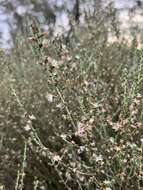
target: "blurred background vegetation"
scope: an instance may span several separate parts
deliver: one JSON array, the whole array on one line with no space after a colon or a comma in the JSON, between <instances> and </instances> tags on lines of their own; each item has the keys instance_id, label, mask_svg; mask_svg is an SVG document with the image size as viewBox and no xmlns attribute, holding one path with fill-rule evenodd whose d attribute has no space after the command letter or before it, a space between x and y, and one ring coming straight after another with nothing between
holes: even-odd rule
<instances>
[{"instance_id":1,"label":"blurred background vegetation","mask_svg":"<svg viewBox=\"0 0 143 190\"><path fill-rule=\"evenodd\" d=\"M18 31L23 34L27 35L28 31L27 30L31 18L35 18L37 22L40 23L43 30L48 31L53 35L64 33L68 36L70 32L71 28L70 21L71 19L75 19L76 23L83 24L83 22L86 22L84 18L84 12L86 9L86 13L90 14L90 12L93 12L98 9L100 3L102 9L106 11L107 7L112 4L112 9L114 9L110 15L116 13L120 19L120 25L123 25L122 29L125 35L125 29L128 34L127 28L131 27L137 30L138 28L142 28L141 20L142 10L141 12L142 6L142 1L138 0L123 1L123 0L81 0L67 0L69 1L63 0L22 0L24 1L16 0L12 1L8 0L0 0L0 13L1 17L0 18L1 46L6 48L11 46L15 40ZM107 16L107 22L110 20ZM130 25L131 22L131 26Z\"/></svg>"},{"instance_id":2,"label":"blurred background vegetation","mask_svg":"<svg viewBox=\"0 0 143 190\"><path fill-rule=\"evenodd\" d=\"M46 30L49 30L52 34L54 29L54 28L59 26L61 27L65 27L65 31L69 30L69 17L72 15L78 23L79 21L79 1L77 0L72 0L67 1L61 0L57 1L51 0L52 1L42 0L43 1L35 0L27 0L19 1L21 0L9 1L5 1L1 0L0 2L1 24L1 33L5 32L7 33L7 37L6 38L4 33L3 36L7 40L14 40L17 32L22 32L22 34L26 34L26 27L28 27L28 22L31 18L35 18L37 22L39 22L40 23L42 28ZM61 28L58 29L61 30Z\"/></svg>"}]
</instances>

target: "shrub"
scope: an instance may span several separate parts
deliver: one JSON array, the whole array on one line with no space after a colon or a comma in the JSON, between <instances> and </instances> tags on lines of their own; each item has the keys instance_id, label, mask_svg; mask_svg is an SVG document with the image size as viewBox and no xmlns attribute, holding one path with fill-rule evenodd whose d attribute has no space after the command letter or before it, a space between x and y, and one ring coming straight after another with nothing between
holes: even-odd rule
<instances>
[{"instance_id":1,"label":"shrub","mask_svg":"<svg viewBox=\"0 0 143 190\"><path fill-rule=\"evenodd\" d=\"M48 37L38 29L36 25L32 25L33 35L26 40L19 36L17 44L8 55L3 54L1 59L0 102L0 126L1 142L0 147L1 189L13 189L17 190L28 189L49 189L53 190L64 189L117 189L141 189L143 180L142 151L143 140L142 133L142 122L143 118L142 105L142 81L143 77L142 58L142 50L137 50L134 44L129 48L124 41L111 44L107 43L106 31L102 24L102 32L94 30L94 25L86 28L87 35L85 39L80 40L80 34L75 32L70 43L66 44L63 38L52 39Z\"/></svg>"}]
</instances>

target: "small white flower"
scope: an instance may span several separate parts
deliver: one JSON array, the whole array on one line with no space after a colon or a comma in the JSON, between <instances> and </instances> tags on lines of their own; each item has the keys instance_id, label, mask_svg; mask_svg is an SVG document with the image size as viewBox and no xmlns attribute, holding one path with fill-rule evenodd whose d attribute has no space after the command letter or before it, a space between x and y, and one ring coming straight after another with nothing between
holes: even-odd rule
<instances>
[{"instance_id":1,"label":"small white flower","mask_svg":"<svg viewBox=\"0 0 143 190\"><path fill-rule=\"evenodd\" d=\"M53 155L53 160L56 161L61 161L61 157L59 155L55 155L54 157Z\"/></svg>"},{"instance_id":2,"label":"small white flower","mask_svg":"<svg viewBox=\"0 0 143 190\"><path fill-rule=\"evenodd\" d=\"M94 158L96 162L100 161L104 160L103 159L102 155L96 155L94 152L93 157Z\"/></svg>"},{"instance_id":3,"label":"small white flower","mask_svg":"<svg viewBox=\"0 0 143 190\"><path fill-rule=\"evenodd\" d=\"M104 184L109 186L111 183L112 182L108 180L104 180ZM113 190L109 187L106 187L106 190Z\"/></svg>"},{"instance_id":4,"label":"small white flower","mask_svg":"<svg viewBox=\"0 0 143 190\"><path fill-rule=\"evenodd\" d=\"M141 143L142 145L143 143L143 138L140 139Z\"/></svg>"},{"instance_id":5,"label":"small white flower","mask_svg":"<svg viewBox=\"0 0 143 190\"><path fill-rule=\"evenodd\" d=\"M53 95L48 93L47 92L46 97L47 101L51 103L53 102Z\"/></svg>"},{"instance_id":6,"label":"small white flower","mask_svg":"<svg viewBox=\"0 0 143 190\"><path fill-rule=\"evenodd\" d=\"M103 159L102 155L98 155L96 158L96 161L102 161Z\"/></svg>"},{"instance_id":7,"label":"small white flower","mask_svg":"<svg viewBox=\"0 0 143 190\"><path fill-rule=\"evenodd\" d=\"M44 39L42 43L42 45L44 48L48 48L48 40L46 39Z\"/></svg>"},{"instance_id":8,"label":"small white flower","mask_svg":"<svg viewBox=\"0 0 143 190\"><path fill-rule=\"evenodd\" d=\"M64 107L62 103L60 103L56 105L56 108L62 109Z\"/></svg>"},{"instance_id":9,"label":"small white flower","mask_svg":"<svg viewBox=\"0 0 143 190\"><path fill-rule=\"evenodd\" d=\"M74 57L79 60L81 58L79 57L81 56L77 55Z\"/></svg>"},{"instance_id":10,"label":"small white flower","mask_svg":"<svg viewBox=\"0 0 143 190\"><path fill-rule=\"evenodd\" d=\"M61 138L65 140L66 139L66 135L64 134L59 135L61 136Z\"/></svg>"},{"instance_id":11,"label":"small white flower","mask_svg":"<svg viewBox=\"0 0 143 190\"><path fill-rule=\"evenodd\" d=\"M131 148L136 148L138 146L134 143L133 143L131 144L130 145Z\"/></svg>"},{"instance_id":12,"label":"small white flower","mask_svg":"<svg viewBox=\"0 0 143 190\"><path fill-rule=\"evenodd\" d=\"M25 126L24 127L25 131L30 131L31 129L30 125L28 124Z\"/></svg>"},{"instance_id":13,"label":"small white flower","mask_svg":"<svg viewBox=\"0 0 143 190\"><path fill-rule=\"evenodd\" d=\"M73 157L72 154L68 154L69 158L71 159Z\"/></svg>"},{"instance_id":14,"label":"small white flower","mask_svg":"<svg viewBox=\"0 0 143 190\"><path fill-rule=\"evenodd\" d=\"M83 176L81 176L80 179L80 181L84 182L85 181L85 177Z\"/></svg>"},{"instance_id":15,"label":"small white flower","mask_svg":"<svg viewBox=\"0 0 143 190\"><path fill-rule=\"evenodd\" d=\"M113 190L109 187L106 187L105 190Z\"/></svg>"},{"instance_id":16,"label":"small white flower","mask_svg":"<svg viewBox=\"0 0 143 190\"><path fill-rule=\"evenodd\" d=\"M31 115L28 117L32 120L36 120L36 117L33 115Z\"/></svg>"},{"instance_id":17,"label":"small white flower","mask_svg":"<svg viewBox=\"0 0 143 190\"><path fill-rule=\"evenodd\" d=\"M112 137L109 139L111 143L114 143L115 141L116 140Z\"/></svg>"},{"instance_id":18,"label":"small white flower","mask_svg":"<svg viewBox=\"0 0 143 190\"><path fill-rule=\"evenodd\" d=\"M76 136L83 137L85 133L85 127L83 123L79 122L77 124L77 131L75 133Z\"/></svg>"},{"instance_id":19,"label":"small white flower","mask_svg":"<svg viewBox=\"0 0 143 190\"><path fill-rule=\"evenodd\" d=\"M85 146L80 146L78 150L78 152L79 154L83 152L85 150Z\"/></svg>"}]
</instances>

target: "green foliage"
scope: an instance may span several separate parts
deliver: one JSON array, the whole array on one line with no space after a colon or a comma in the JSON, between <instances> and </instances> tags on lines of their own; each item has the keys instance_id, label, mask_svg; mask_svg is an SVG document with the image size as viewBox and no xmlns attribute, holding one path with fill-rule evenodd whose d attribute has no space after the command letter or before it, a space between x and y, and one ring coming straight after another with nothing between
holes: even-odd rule
<instances>
[{"instance_id":1,"label":"green foliage","mask_svg":"<svg viewBox=\"0 0 143 190\"><path fill-rule=\"evenodd\" d=\"M52 190L69 189L82 189L93 190L101 189L112 190L129 189L131 190L143 188L143 173L142 150L143 146L142 126L143 118L142 95L143 76L142 61L142 51L132 47L128 47L124 42L117 42L113 44L108 44L106 29L103 25L97 30L92 25L75 31L70 43L67 45L62 38L52 39L48 37L37 28L36 24L32 24L32 36L26 40L18 36L18 41L16 45L8 56L2 51L0 70L0 169L1 167L0 179L1 189L7 189L11 188L16 190L29 189L39 190L46 189ZM81 39L79 33L85 31L85 38Z\"/></svg>"}]
</instances>

